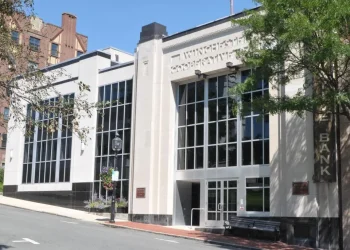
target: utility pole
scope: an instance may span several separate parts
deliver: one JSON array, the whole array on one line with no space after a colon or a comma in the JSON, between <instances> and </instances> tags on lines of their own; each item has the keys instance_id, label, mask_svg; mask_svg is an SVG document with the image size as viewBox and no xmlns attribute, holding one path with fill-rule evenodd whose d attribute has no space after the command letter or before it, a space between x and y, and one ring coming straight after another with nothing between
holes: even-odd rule
<instances>
[{"instance_id":1,"label":"utility pole","mask_svg":"<svg viewBox=\"0 0 350 250\"><path fill-rule=\"evenodd\" d=\"M230 0L230 15L233 15L234 13L234 0Z\"/></svg>"}]
</instances>

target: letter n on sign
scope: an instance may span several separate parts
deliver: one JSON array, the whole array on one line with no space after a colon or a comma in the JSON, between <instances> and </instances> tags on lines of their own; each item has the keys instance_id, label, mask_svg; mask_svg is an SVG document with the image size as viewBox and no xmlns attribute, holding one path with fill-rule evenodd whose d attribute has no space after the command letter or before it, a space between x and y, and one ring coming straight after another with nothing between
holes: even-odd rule
<instances>
[{"instance_id":1,"label":"letter n on sign","mask_svg":"<svg viewBox=\"0 0 350 250\"><path fill-rule=\"evenodd\" d=\"M333 114L314 114L314 171L314 182L336 182L336 161L335 138L335 123Z\"/></svg>"}]
</instances>

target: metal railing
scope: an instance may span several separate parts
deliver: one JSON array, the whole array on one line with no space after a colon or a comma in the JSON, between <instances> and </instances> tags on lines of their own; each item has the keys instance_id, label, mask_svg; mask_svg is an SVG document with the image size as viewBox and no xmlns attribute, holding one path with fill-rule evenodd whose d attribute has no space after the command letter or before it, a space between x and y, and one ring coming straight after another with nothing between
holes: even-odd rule
<instances>
[{"instance_id":1,"label":"metal railing","mask_svg":"<svg viewBox=\"0 0 350 250\"><path fill-rule=\"evenodd\" d=\"M192 227L193 221L193 211L196 210L201 211L199 210L204 210L204 208L192 208L191 213L191 229L193 226Z\"/></svg>"}]
</instances>

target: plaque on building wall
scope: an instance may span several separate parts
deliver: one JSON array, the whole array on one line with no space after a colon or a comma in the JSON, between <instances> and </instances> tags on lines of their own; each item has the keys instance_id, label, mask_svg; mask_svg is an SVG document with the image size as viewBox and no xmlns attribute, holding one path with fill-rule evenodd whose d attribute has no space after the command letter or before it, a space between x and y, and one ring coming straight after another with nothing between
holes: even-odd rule
<instances>
[{"instance_id":1,"label":"plaque on building wall","mask_svg":"<svg viewBox=\"0 0 350 250\"><path fill-rule=\"evenodd\" d=\"M146 189L144 188L137 188L136 191L136 198L145 198Z\"/></svg>"},{"instance_id":2,"label":"plaque on building wall","mask_svg":"<svg viewBox=\"0 0 350 250\"><path fill-rule=\"evenodd\" d=\"M309 195L309 187L308 182L293 182L293 186L292 189L293 187L292 194L295 195Z\"/></svg>"},{"instance_id":3,"label":"plaque on building wall","mask_svg":"<svg viewBox=\"0 0 350 250\"><path fill-rule=\"evenodd\" d=\"M316 114L315 112L314 117L314 174L313 178L314 182L336 182L336 158L335 135L335 122L334 115L330 114Z\"/></svg>"}]
</instances>

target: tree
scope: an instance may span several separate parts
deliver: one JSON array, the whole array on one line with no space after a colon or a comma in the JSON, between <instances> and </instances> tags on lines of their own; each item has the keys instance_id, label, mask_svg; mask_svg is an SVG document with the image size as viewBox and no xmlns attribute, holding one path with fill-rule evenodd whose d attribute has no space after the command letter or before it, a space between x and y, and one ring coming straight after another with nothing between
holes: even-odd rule
<instances>
[{"instance_id":1,"label":"tree","mask_svg":"<svg viewBox=\"0 0 350 250\"><path fill-rule=\"evenodd\" d=\"M31 65L31 61L35 61L46 60L40 50L34 48L25 42L20 43L11 35L14 30L25 32L31 28L30 19L35 18L34 13L34 0L0 0L0 103L4 106L9 107L10 111L9 117L11 121L9 128L5 119L0 119L0 126L4 127L10 130L14 128L20 128L26 131L26 136L31 136L36 126L40 126L47 131L53 132L62 129L71 129L83 141L87 140L90 127L82 127L79 123L80 119L86 116L91 117L92 111L97 105L94 103L90 103L87 99L87 93L90 91L89 86L81 82L75 83L79 85L79 93L75 94L74 98L65 98L56 89L54 84L57 79L63 77L66 79L71 77L64 70L40 70ZM48 123L40 122L31 115L34 112L50 118L55 117L70 117L69 122L60 127L57 119L49 119ZM52 102L52 97L55 97Z\"/></svg>"},{"instance_id":2,"label":"tree","mask_svg":"<svg viewBox=\"0 0 350 250\"><path fill-rule=\"evenodd\" d=\"M234 112L242 112L246 109L259 109L272 114L278 114L287 112L302 116L307 112L312 112L315 117L331 114L336 120L337 144L337 158L341 159L340 130L340 119L350 121L350 9L349 0L255 0L263 7L247 12L244 18L232 21L237 25L245 27L244 35L248 43L247 49L239 51L238 55L242 62L253 69L251 76L244 83L240 83L231 89L233 94L241 95L247 90L253 87L257 79L263 77L268 78L272 88L281 90L294 79L304 77L305 81L302 87L292 96L282 95L268 95L252 100L251 104L234 102ZM342 179L341 160L338 159L339 223L339 239L340 249L343 249L342 242Z\"/></svg>"},{"instance_id":3,"label":"tree","mask_svg":"<svg viewBox=\"0 0 350 250\"><path fill-rule=\"evenodd\" d=\"M350 120L350 47L349 43L350 35L350 8L348 0L334 0L330 1L318 0L303 1L299 0L257 0L256 3L261 4L263 8L246 12L246 18L232 21L247 28L244 35L248 43L248 48L237 53L243 63L256 70L244 83L236 85L232 91L236 94L240 94L252 87L256 79L262 75L269 79L274 88L279 89L288 84L294 79L303 76L307 76L303 87L295 96L266 96L260 99L253 100L253 108L262 108L272 114L284 112L289 112L302 115L305 111L331 113L342 115ZM322 95L308 94L310 89L315 88L316 84L322 88ZM235 105L237 111L245 105ZM339 112L334 108L339 104Z\"/></svg>"}]
</instances>

